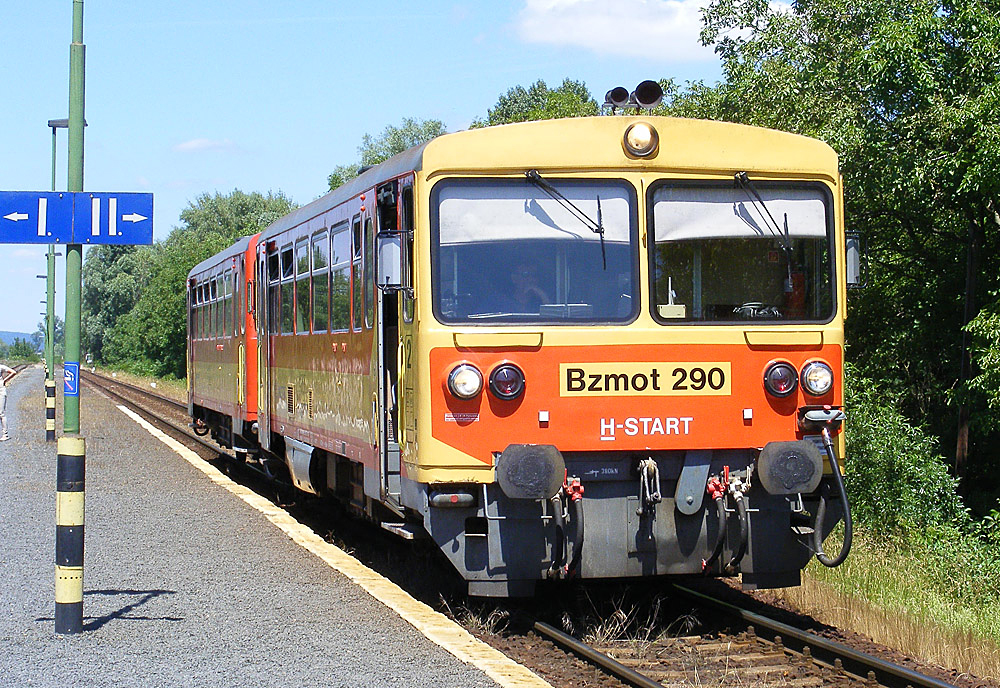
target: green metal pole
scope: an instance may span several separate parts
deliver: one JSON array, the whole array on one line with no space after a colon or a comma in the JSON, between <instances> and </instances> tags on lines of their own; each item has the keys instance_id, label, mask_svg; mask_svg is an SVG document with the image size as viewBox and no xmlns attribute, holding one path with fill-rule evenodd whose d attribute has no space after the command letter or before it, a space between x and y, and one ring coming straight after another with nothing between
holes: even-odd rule
<instances>
[{"instance_id":1,"label":"green metal pole","mask_svg":"<svg viewBox=\"0 0 1000 688\"><path fill-rule=\"evenodd\" d=\"M85 47L83 43L83 0L73 0L73 37L70 49L69 131L68 144L68 192L83 192L84 161ZM66 246L65 337L65 364L67 369L78 376L80 355L82 244L70 244ZM80 428L79 379L71 380L78 394L64 394L64 433L79 434Z\"/></svg>"},{"instance_id":2,"label":"green metal pole","mask_svg":"<svg viewBox=\"0 0 1000 688\"><path fill-rule=\"evenodd\" d=\"M79 434L80 428L79 380L82 244L67 244L66 249L66 299L64 376L64 433L72 436L59 439L57 475L57 516L55 622L55 633L73 634L82 632L83 600L85 441ZM73 0L73 36L70 53L68 192L83 191L84 163L84 122L85 47L83 43L83 0Z\"/></svg>"}]
</instances>

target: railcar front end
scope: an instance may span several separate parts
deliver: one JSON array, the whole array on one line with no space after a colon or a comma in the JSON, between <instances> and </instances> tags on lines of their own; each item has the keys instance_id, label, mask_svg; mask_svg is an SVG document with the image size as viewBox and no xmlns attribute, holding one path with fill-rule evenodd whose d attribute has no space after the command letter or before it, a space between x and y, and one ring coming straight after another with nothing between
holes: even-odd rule
<instances>
[{"instance_id":1,"label":"railcar front end","mask_svg":"<svg viewBox=\"0 0 1000 688\"><path fill-rule=\"evenodd\" d=\"M835 153L819 141L738 125L660 118L607 117L517 125L457 134L427 143L416 178L418 205L413 257L415 320L401 329L397 374L402 472L399 502L431 535L477 596L529 595L539 579L741 574L745 588L797 585L803 567L845 511L837 461L844 457L842 398L845 301L842 187Z\"/></svg>"}]
</instances>

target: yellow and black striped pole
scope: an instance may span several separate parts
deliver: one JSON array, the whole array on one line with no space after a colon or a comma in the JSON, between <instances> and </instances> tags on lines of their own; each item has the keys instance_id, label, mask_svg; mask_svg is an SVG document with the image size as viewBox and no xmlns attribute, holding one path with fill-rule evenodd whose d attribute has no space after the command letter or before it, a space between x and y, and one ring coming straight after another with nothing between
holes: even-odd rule
<instances>
[{"instance_id":1,"label":"yellow and black striped pole","mask_svg":"<svg viewBox=\"0 0 1000 688\"><path fill-rule=\"evenodd\" d=\"M56 399L56 392L55 381L51 379L45 380L46 396L46 421L45 425L47 442L55 441Z\"/></svg>"},{"instance_id":2,"label":"yellow and black striped pole","mask_svg":"<svg viewBox=\"0 0 1000 688\"><path fill-rule=\"evenodd\" d=\"M55 632L61 634L73 634L82 632L83 602L84 522L85 487L85 440L78 437L63 437L58 440L57 451L56 564L55 587Z\"/></svg>"}]
</instances>

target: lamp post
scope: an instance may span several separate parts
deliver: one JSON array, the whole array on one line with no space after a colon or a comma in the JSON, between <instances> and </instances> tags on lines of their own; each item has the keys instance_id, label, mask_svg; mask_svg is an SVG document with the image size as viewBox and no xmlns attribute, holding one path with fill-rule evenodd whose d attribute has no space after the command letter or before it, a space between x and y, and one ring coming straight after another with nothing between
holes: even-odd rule
<instances>
[{"instance_id":1,"label":"lamp post","mask_svg":"<svg viewBox=\"0 0 1000 688\"><path fill-rule=\"evenodd\" d=\"M47 369L47 380L54 382L54 357L55 319L54 315L55 305L55 258L61 254L55 251L55 246L50 244L48 248L47 259L47 323L45 353L45 358ZM57 129L69 129L69 119L64 117L59 119L50 119L47 123L52 133L51 160L51 190L56 192ZM86 120L82 126L87 126Z\"/></svg>"},{"instance_id":2,"label":"lamp post","mask_svg":"<svg viewBox=\"0 0 1000 688\"><path fill-rule=\"evenodd\" d=\"M46 380L54 382L54 321L55 277L55 245L49 244L47 253L46 326L45 358L47 371ZM51 190L56 191L56 162L57 128L69 128L69 119L52 119L47 121L52 133L51 160Z\"/></svg>"},{"instance_id":3,"label":"lamp post","mask_svg":"<svg viewBox=\"0 0 1000 688\"><path fill-rule=\"evenodd\" d=\"M80 434L80 411L79 384L82 245L78 243L66 244L65 342L64 373L64 437L60 438L57 447L57 510L55 613L55 632L59 634L74 634L82 632L83 603L85 440ZM85 49L83 42L83 0L73 0L73 30L70 51L70 73L68 139L68 164L67 191L80 193L83 189L84 165L84 111Z\"/></svg>"}]
</instances>

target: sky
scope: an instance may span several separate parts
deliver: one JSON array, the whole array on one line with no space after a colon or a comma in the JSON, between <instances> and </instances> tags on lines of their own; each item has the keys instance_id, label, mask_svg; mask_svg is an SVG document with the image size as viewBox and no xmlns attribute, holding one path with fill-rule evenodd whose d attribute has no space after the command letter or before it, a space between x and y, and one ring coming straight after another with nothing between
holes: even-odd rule
<instances>
[{"instance_id":1,"label":"sky","mask_svg":"<svg viewBox=\"0 0 1000 688\"><path fill-rule=\"evenodd\" d=\"M698 42L701 0L539 0L483 1L425 0L421 2L301 0L292 3L252 0L236 3L176 0L170 2L89 0L84 3L86 78L84 191L154 193L154 239L162 239L181 224L178 214L202 194L281 191L300 205L327 192L327 176L337 165L355 163L363 135L375 136L406 118L441 120L449 131L461 131L483 116L509 88L542 80L554 88L566 78L583 81L599 101L608 89L621 85L631 90L643 79L716 82L722 75L718 58ZM0 3L0 191L48 191L51 187L51 133L47 120L68 117L69 47L72 36L72 0ZM43 316L45 292L45 246L0 244L0 330L34 333ZM66 130L57 132L57 190L66 190ZM64 316L64 259L57 258L57 315Z\"/></svg>"}]
</instances>

